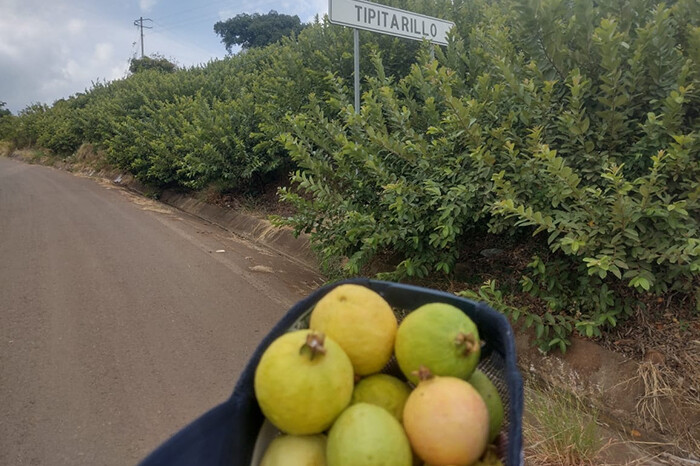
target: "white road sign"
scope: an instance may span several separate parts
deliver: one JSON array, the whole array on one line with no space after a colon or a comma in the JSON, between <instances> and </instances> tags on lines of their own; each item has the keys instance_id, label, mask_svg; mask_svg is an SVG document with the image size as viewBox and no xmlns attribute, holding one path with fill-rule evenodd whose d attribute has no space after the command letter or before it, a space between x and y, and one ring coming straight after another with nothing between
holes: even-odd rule
<instances>
[{"instance_id":1,"label":"white road sign","mask_svg":"<svg viewBox=\"0 0 700 466\"><path fill-rule=\"evenodd\" d=\"M447 33L454 26L452 22L362 0L329 0L329 15L331 23L338 24L355 28L416 40L426 39L432 43L443 45L447 45Z\"/></svg>"}]
</instances>

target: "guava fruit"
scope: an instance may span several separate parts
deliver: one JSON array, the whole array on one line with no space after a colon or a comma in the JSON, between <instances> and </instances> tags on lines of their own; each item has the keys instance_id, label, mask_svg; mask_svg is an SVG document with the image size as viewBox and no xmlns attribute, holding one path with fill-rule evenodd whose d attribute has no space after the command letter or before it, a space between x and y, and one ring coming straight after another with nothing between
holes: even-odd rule
<instances>
[{"instance_id":1,"label":"guava fruit","mask_svg":"<svg viewBox=\"0 0 700 466\"><path fill-rule=\"evenodd\" d=\"M479 362L481 347L477 327L467 315L454 306L443 303L430 303L422 306L407 315L398 328L395 344L395 355L400 368L409 381L417 384L418 378L414 373L422 366L427 367L434 375L458 377L467 380L471 375Z\"/></svg>"},{"instance_id":2,"label":"guava fruit","mask_svg":"<svg viewBox=\"0 0 700 466\"><path fill-rule=\"evenodd\" d=\"M325 454L327 439L325 435L320 434L316 435L306 435L302 436L292 435L281 435L272 440L265 451L259 466L326 466Z\"/></svg>"},{"instance_id":3,"label":"guava fruit","mask_svg":"<svg viewBox=\"0 0 700 466\"><path fill-rule=\"evenodd\" d=\"M498 455L495 448L493 446L489 446L485 453L482 457L478 462L473 465L475 466L504 466Z\"/></svg>"},{"instance_id":4,"label":"guava fruit","mask_svg":"<svg viewBox=\"0 0 700 466\"><path fill-rule=\"evenodd\" d=\"M407 384L395 377L385 374L374 374L360 380L355 386L352 396L351 404L356 404L362 402L369 403L384 408L400 422L402 421L404 404L409 395L411 390Z\"/></svg>"},{"instance_id":5,"label":"guava fruit","mask_svg":"<svg viewBox=\"0 0 700 466\"><path fill-rule=\"evenodd\" d=\"M329 431L326 453L328 466L412 466L413 457L408 439L400 423L383 408L367 403L359 403L350 406L340 415Z\"/></svg>"},{"instance_id":6,"label":"guava fruit","mask_svg":"<svg viewBox=\"0 0 700 466\"><path fill-rule=\"evenodd\" d=\"M405 404L403 422L406 433L416 454L427 463L433 466L467 466L477 462L484 452L488 443L489 423L487 407L478 392L467 382L459 378L434 376L425 368L420 368L420 383L411 393Z\"/></svg>"},{"instance_id":7,"label":"guava fruit","mask_svg":"<svg viewBox=\"0 0 700 466\"><path fill-rule=\"evenodd\" d=\"M486 375L477 368L468 381L477 391L483 398L489 413L489 443L493 442L499 434L503 423L504 415L504 407L500 396L496 387Z\"/></svg>"},{"instance_id":8,"label":"guava fruit","mask_svg":"<svg viewBox=\"0 0 700 466\"><path fill-rule=\"evenodd\" d=\"M298 330L281 335L265 350L256 369L254 380L254 389L257 400L263 413L272 424L285 433L299 435L316 434L326 430L349 403L352 395L354 380L352 365L348 357L336 342L322 334L306 330Z\"/></svg>"},{"instance_id":9,"label":"guava fruit","mask_svg":"<svg viewBox=\"0 0 700 466\"><path fill-rule=\"evenodd\" d=\"M348 355L357 375L367 375L378 372L386 365L392 355L398 323L390 305L377 293L366 287L354 284L344 284L336 287L317 302L310 316L310 328L324 333L336 341Z\"/></svg>"}]
</instances>

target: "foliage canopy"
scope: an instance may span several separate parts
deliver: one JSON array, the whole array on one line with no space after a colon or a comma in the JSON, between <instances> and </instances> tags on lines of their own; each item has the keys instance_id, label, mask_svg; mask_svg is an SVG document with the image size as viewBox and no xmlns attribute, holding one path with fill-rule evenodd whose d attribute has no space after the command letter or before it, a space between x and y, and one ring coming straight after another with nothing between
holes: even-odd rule
<instances>
[{"instance_id":1,"label":"foliage canopy","mask_svg":"<svg viewBox=\"0 0 700 466\"><path fill-rule=\"evenodd\" d=\"M243 13L224 21L217 22L214 26L214 32L221 37L221 41L225 46L230 54L234 45L239 45L244 49L267 46L279 41L284 37L299 33L303 28L299 17L278 13L275 9L266 14L255 13L251 14Z\"/></svg>"},{"instance_id":2,"label":"foliage canopy","mask_svg":"<svg viewBox=\"0 0 700 466\"><path fill-rule=\"evenodd\" d=\"M2 101L0 101L0 118L2 117L11 115L11 111L9 109L5 108L7 104L6 102Z\"/></svg>"},{"instance_id":3,"label":"foliage canopy","mask_svg":"<svg viewBox=\"0 0 700 466\"><path fill-rule=\"evenodd\" d=\"M147 56L139 58L132 58L130 61L129 72L133 74L148 70L161 71L159 72L171 73L178 69L176 65L162 56L155 55L151 57Z\"/></svg>"}]
</instances>

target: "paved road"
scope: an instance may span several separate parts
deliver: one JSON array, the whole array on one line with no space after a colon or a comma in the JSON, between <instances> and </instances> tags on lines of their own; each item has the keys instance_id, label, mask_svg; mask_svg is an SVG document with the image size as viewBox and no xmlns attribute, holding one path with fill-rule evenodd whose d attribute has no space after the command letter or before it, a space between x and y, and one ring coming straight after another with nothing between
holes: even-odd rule
<instances>
[{"instance_id":1,"label":"paved road","mask_svg":"<svg viewBox=\"0 0 700 466\"><path fill-rule=\"evenodd\" d=\"M0 157L0 465L133 465L182 426L229 396L239 373L257 343L292 303L320 284L318 275L197 219L118 188L47 167L35 166Z\"/></svg>"}]
</instances>

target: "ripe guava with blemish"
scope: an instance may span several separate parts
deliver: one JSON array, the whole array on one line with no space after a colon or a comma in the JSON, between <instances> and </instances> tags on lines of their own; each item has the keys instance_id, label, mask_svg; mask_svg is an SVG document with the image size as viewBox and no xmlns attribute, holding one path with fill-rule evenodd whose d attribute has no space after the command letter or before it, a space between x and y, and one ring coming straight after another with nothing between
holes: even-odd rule
<instances>
[{"instance_id":1,"label":"ripe guava with blemish","mask_svg":"<svg viewBox=\"0 0 700 466\"><path fill-rule=\"evenodd\" d=\"M479 335L476 325L464 312L452 305L440 302L425 304L407 315L398 327L395 343L395 355L400 368L407 379L414 383L419 381L414 373L422 366L427 367L434 375L449 376L467 379L471 376L479 361L481 350Z\"/></svg>"},{"instance_id":2,"label":"ripe guava with blemish","mask_svg":"<svg viewBox=\"0 0 700 466\"><path fill-rule=\"evenodd\" d=\"M340 346L330 338L319 333L308 330L300 330L287 333L279 337L265 350L256 369L254 379L254 391L261 410L270 422L283 432L296 435L317 434L327 429L350 402L354 385L354 376L351 362Z\"/></svg>"}]
</instances>

